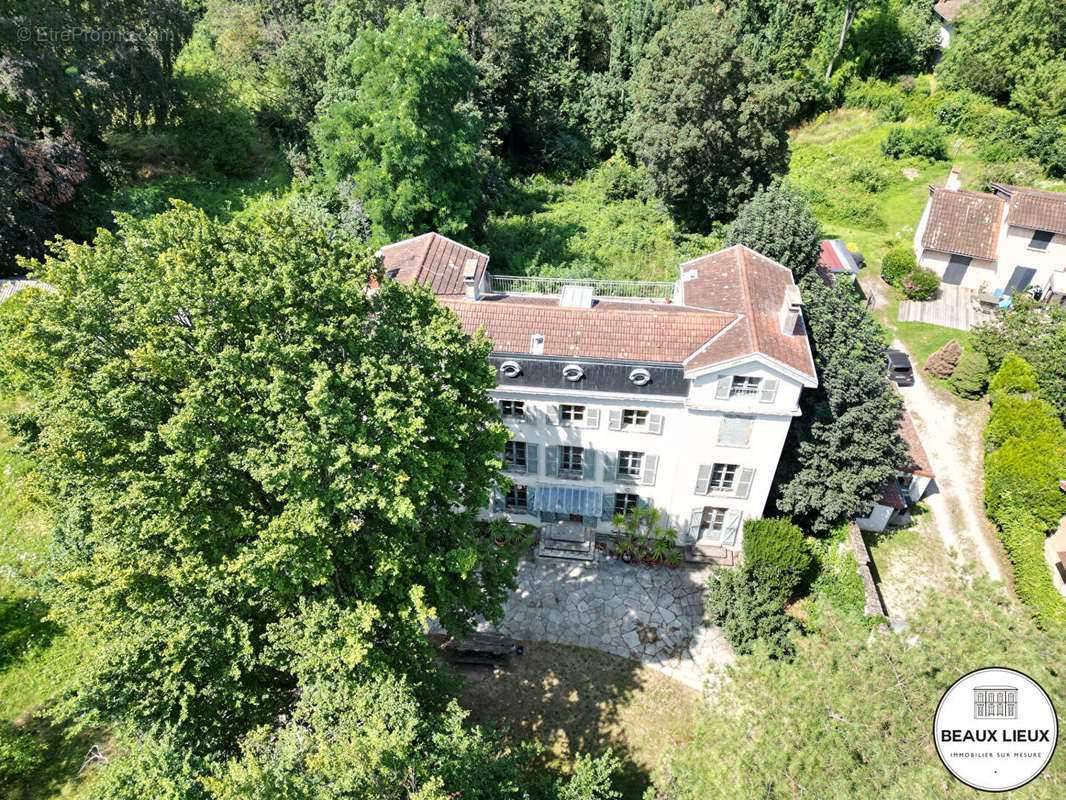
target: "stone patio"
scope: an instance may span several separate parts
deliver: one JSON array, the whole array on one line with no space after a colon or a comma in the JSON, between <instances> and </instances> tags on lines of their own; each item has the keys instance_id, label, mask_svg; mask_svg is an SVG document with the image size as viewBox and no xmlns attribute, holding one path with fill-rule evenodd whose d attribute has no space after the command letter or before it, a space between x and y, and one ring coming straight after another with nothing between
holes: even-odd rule
<instances>
[{"instance_id":1,"label":"stone patio","mask_svg":"<svg viewBox=\"0 0 1066 800\"><path fill-rule=\"evenodd\" d=\"M480 630L495 630L520 640L546 641L592 648L640 661L691 687L701 689L711 665L731 662L734 654L718 629L704 622L702 603L709 567L671 569L664 567L633 566L602 557L590 564L544 558L521 560L518 571L518 587L504 606L504 621L498 626L483 624Z\"/></svg>"}]
</instances>

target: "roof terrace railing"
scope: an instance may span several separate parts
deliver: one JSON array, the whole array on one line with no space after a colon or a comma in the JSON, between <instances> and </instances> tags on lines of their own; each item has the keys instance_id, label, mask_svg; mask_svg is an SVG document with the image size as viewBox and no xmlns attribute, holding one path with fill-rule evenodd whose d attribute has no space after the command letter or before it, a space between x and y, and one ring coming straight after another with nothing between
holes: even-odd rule
<instances>
[{"instance_id":1,"label":"roof terrace railing","mask_svg":"<svg viewBox=\"0 0 1066 800\"><path fill-rule=\"evenodd\" d=\"M490 287L492 291L509 294L543 294L556 295L561 294L564 286L592 286L594 297L657 299L674 297L675 282L666 282L611 280L564 277L534 277L499 275L491 275Z\"/></svg>"}]
</instances>

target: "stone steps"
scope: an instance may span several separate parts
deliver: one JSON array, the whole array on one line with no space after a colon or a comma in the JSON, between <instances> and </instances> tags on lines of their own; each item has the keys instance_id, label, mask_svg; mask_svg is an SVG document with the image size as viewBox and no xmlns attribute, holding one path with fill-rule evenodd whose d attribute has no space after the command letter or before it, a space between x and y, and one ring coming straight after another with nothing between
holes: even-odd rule
<instances>
[{"instance_id":1,"label":"stone steps","mask_svg":"<svg viewBox=\"0 0 1066 800\"><path fill-rule=\"evenodd\" d=\"M566 539L552 538L541 538L537 550L537 555L549 558L557 558L589 562L595 560L595 551L594 542L590 540L577 542Z\"/></svg>"},{"instance_id":2,"label":"stone steps","mask_svg":"<svg viewBox=\"0 0 1066 800\"><path fill-rule=\"evenodd\" d=\"M684 555L684 561L691 563L713 564L732 567L735 563L734 553L722 547L710 545L693 544L685 548Z\"/></svg>"}]
</instances>

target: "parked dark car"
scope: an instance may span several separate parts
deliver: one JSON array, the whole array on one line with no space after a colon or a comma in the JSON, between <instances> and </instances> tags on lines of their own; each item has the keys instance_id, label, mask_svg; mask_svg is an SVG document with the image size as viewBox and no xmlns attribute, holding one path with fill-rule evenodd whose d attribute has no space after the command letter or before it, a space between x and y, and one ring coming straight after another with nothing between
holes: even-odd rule
<instances>
[{"instance_id":1,"label":"parked dark car","mask_svg":"<svg viewBox=\"0 0 1066 800\"><path fill-rule=\"evenodd\" d=\"M887 360L886 377L900 386L911 386L915 382L913 370L909 357L905 352L889 348L886 352Z\"/></svg>"}]
</instances>

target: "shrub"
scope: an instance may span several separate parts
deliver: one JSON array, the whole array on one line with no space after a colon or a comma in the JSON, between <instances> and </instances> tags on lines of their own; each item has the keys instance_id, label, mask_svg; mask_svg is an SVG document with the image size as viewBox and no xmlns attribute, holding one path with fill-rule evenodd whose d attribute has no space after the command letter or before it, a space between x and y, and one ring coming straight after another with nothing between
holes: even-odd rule
<instances>
[{"instance_id":1,"label":"shrub","mask_svg":"<svg viewBox=\"0 0 1066 800\"><path fill-rule=\"evenodd\" d=\"M920 266L904 275L900 282L900 287L908 299L915 300L929 300L935 297L940 285L940 278L933 270L925 267Z\"/></svg>"},{"instance_id":2,"label":"shrub","mask_svg":"<svg viewBox=\"0 0 1066 800\"><path fill-rule=\"evenodd\" d=\"M6 723L0 722L0 788L5 787L15 788L21 786L28 786L33 773L44 763L45 746L39 737L29 730L15 728Z\"/></svg>"},{"instance_id":3,"label":"shrub","mask_svg":"<svg viewBox=\"0 0 1066 800\"><path fill-rule=\"evenodd\" d=\"M876 118L882 122L902 122L906 120L908 116L905 103L899 98L894 98L882 106Z\"/></svg>"},{"instance_id":4,"label":"shrub","mask_svg":"<svg viewBox=\"0 0 1066 800\"><path fill-rule=\"evenodd\" d=\"M890 105L895 101L902 102L901 97L902 93L901 89L891 83L873 78L869 78L865 81L853 80L847 85L844 94L844 106L855 108L880 109Z\"/></svg>"},{"instance_id":5,"label":"shrub","mask_svg":"<svg viewBox=\"0 0 1066 800\"><path fill-rule=\"evenodd\" d=\"M821 628L829 614L843 614L864 619L866 594L864 584L857 570L857 562L851 549L845 545L849 524L843 523L833 528L826 539L816 540L812 547L817 563L817 576L811 587L811 597L809 627L814 630Z\"/></svg>"},{"instance_id":6,"label":"shrub","mask_svg":"<svg viewBox=\"0 0 1066 800\"><path fill-rule=\"evenodd\" d=\"M991 416L985 430L985 444L991 451L1003 446L1011 438L1018 438L1045 443L1051 448L1062 447L1066 439L1060 422L1053 408L1043 400L1025 397L1020 394L1002 393L994 395L995 411Z\"/></svg>"},{"instance_id":7,"label":"shrub","mask_svg":"<svg viewBox=\"0 0 1066 800\"><path fill-rule=\"evenodd\" d=\"M747 519L744 524L743 545L744 564L765 580L780 588L785 595L789 595L798 587L812 565L812 558L801 529L788 518Z\"/></svg>"},{"instance_id":8,"label":"shrub","mask_svg":"<svg viewBox=\"0 0 1066 800\"><path fill-rule=\"evenodd\" d=\"M1039 522L1042 531L1052 530L1066 513L1066 495L1057 486L1066 469L1063 442L1038 433L1030 439L1026 423L1020 420L1015 429L1022 435L1006 438L999 447L985 458L986 504L990 518L1001 526L1019 510L1023 509ZM997 438L1006 426L1001 426L992 433ZM1044 401L1029 401L1038 404Z\"/></svg>"},{"instance_id":9,"label":"shrub","mask_svg":"<svg viewBox=\"0 0 1066 800\"><path fill-rule=\"evenodd\" d=\"M999 369L989 384L989 393L994 396L1001 392L1011 394L1036 394L1038 390L1035 370L1028 362L1011 352L1003 360Z\"/></svg>"},{"instance_id":10,"label":"shrub","mask_svg":"<svg viewBox=\"0 0 1066 800\"><path fill-rule=\"evenodd\" d=\"M885 282L898 287L904 276L915 271L918 265L915 254L910 248L902 247L895 247L884 256L882 263L882 278Z\"/></svg>"},{"instance_id":11,"label":"shrub","mask_svg":"<svg viewBox=\"0 0 1066 800\"><path fill-rule=\"evenodd\" d=\"M956 339L952 339L928 357L924 366L925 370L936 377L942 379L948 379L954 371L963 353L963 350Z\"/></svg>"},{"instance_id":12,"label":"shrub","mask_svg":"<svg viewBox=\"0 0 1066 800\"><path fill-rule=\"evenodd\" d=\"M954 393L961 397L969 399L975 399L983 395L986 387L989 367L987 358L981 353L970 351L965 353L959 362L949 381L949 386Z\"/></svg>"},{"instance_id":13,"label":"shrub","mask_svg":"<svg viewBox=\"0 0 1066 800\"><path fill-rule=\"evenodd\" d=\"M231 177L242 177L250 175L253 169L253 155L258 139L253 114L238 103L226 86L223 79L209 73L181 76L181 83L185 97L185 102L177 132L177 139L184 158L199 169Z\"/></svg>"},{"instance_id":14,"label":"shrub","mask_svg":"<svg viewBox=\"0 0 1066 800\"><path fill-rule=\"evenodd\" d=\"M737 653L742 654L755 652L761 641L769 656L775 658L789 658L795 650L792 635L798 628L796 621L785 613L783 596L780 590L762 579L745 564L735 569L717 569L712 572L705 600L705 608L712 623L720 627L725 637Z\"/></svg>"},{"instance_id":15,"label":"shrub","mask_svg":"<svg viewBox=\"0 0 1066 800\"><path fill-rule=\"evenodd\" d=\"M910 156L919 157L933 161L946 160L948 156L947 146L943 131L938 125L926 125L914 127L895 125L889 131L881 146L883 154L891 158L897 159Z\"/></svg>"},{"instance_id":16,"label":"shrub","mask_svg":"<svg viewBox=\"0 0 1066 800\"><path fill-rule=\"evenodd\" d=\"M601 166L598 171L598 180L605 197L609 200L616 201L637 197L643 188L644 180L640 170L630 165L620 153L616 153Z\"/></svg>"},{"instance_id":17,"label":"shrub","mask_svg":"<svg viewBox=\"0 0 1066 800\"><path fill-rule=\"evenodd\" d=\"M848 177L849 181L869 193L875 194L883 191L887 184L887 180L876 168L869 164L861 164L852 169Z\"/></svg>"}]
</instances>

